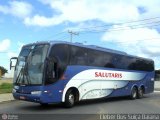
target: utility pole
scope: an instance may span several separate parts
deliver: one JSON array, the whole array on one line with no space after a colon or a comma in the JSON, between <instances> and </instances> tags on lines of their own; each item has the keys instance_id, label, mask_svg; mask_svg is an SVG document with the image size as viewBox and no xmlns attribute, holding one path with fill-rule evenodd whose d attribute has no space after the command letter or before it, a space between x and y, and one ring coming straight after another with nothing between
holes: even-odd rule
<instances>
[{"instance_id":1,"label":"utility pole","mask_svg":"<svg viewBox=\"0 0 160 120\"><path fill-rule=\"evenodd\" d=\"M70 35L70 42L72 42L73 35L79 35L79 33L68 30L68 32Z\"/></svg>"}]
</instances>

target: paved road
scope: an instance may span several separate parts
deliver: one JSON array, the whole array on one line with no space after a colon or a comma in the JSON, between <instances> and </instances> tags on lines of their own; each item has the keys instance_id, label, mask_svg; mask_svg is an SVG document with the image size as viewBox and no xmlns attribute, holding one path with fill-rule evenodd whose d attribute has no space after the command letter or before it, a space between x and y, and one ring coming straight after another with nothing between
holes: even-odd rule
<instances>
[{"instance_id":1,"label":"paved road","mask_svg":"<svg viewBox=\"0 0 160 120\"><path fill-rule=\"evenodd\" d=\"M44 107L40 106L39 104L21 101L14 101L2 103L0 103L0 113L20 114L109 114L116 113L120 114L127 113L127 114L132 113L141 113L143 114L160 113L160 92L157 92L147 95L142 99L131 100L126 97L117 98L113 98L102 100L96 100L79 102L76 106L70 109L62 108L64 107L60 104L48 105L50 106ZM93 119L93 115L88 115L90 116L82 116L88 119Z\"/></svg>"}]
</instances>

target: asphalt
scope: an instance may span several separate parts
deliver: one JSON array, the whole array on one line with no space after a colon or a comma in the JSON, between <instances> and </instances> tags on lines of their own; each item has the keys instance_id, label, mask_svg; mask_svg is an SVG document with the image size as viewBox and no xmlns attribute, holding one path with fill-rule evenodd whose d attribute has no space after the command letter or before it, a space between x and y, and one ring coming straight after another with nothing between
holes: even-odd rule
<instances>
[{"instance_id":1,"label":"asphalt","mask_svg":"<svg viewBox=\"0 0 160 120\"><path fill-rule=\"evenodd\" d=\"M0 102L10 101L14 100L13 95L12 97L12 93L8 93L4 94L0 94ZM155 81L155 91L160 91L160 81Z\"/></svg>"}]
</instances>

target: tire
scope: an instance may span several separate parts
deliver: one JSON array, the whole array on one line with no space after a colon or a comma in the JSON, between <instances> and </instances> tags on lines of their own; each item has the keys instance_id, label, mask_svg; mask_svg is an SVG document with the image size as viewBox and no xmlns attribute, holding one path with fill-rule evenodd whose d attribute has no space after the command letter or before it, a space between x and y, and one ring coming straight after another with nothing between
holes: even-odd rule
<instances>
[{"instance_id":1,"label":"tire","mask_svg":"<svg viewBox=\"0 0 160 120\"><path fill-rule=\"evenodd\" d=\"M137 92L138 94L138 92L136 88L137 87L133 87L131 93L130 98L133 100L137 98L138 96Z\"/></svg>"},{"instance_id":2,"label":"tire","mask_svg":"<svg viewBox=\"0 0 160 120\"><path fill-rule=\"evenodd\" d=\"M137 95L138 99L139 99L143 98L144 92L144 90L141 86L138 91L138 97Z\"/></svg>"},{"instance_id":3,"label":"tire","mask_svg":"<svg viewBox=\"0 0 160 120\"><path fill-rule=\"evenodd\" d=\"M40 105L44 107L48 106L48 103L40 103Z\"/></svg>"},{"instance_id":4,"label":"tire","mask_svg":"<svg viewBox=\"0 0 160 120\"><path fill-rule=\"evenodd\" d=\"M64 104L66 108L70 108L74 106L75 102L75 96L71 90L70 90L68 91L67 92L65 98L65 103Z\"/></svg>"}]
</instances>

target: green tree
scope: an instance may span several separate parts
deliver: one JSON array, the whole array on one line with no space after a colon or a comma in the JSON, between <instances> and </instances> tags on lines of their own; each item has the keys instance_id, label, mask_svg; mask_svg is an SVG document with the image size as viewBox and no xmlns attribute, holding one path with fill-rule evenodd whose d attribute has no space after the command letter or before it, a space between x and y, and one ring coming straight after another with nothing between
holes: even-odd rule
<instances>
[{"instance_id":1,"label":"green tree","mask_svg":"<svg viewBox=\"0 0 160 120\"><path fill-rule=\"evenodd\" d=\"M2 66L0 66L0 71L1 71L0 75L2 75L0 77L4 75L4 74L8 72L9 71Z\"/></svg>"}]
</instances>

